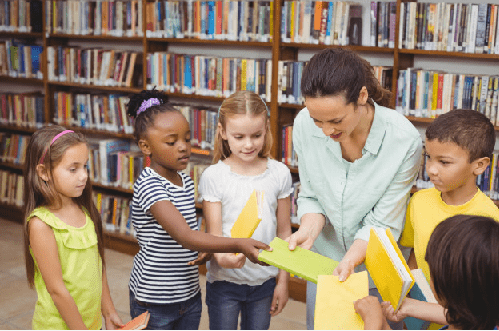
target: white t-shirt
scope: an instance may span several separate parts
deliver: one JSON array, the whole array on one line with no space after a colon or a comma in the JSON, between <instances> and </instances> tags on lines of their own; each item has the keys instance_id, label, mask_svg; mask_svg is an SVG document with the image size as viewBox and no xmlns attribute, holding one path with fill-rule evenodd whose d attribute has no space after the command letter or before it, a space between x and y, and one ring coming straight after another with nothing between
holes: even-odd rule
<instances>
[{"instance_id":1,"label":"white t-shirt","mask_svg":"<svg viewBox=\"0 0 499 331\"><path fill-rule=\"evenodd\" d=\"M198 188L200 197L204 200L211 202L222 202L222 226L223 236L230 237L230 232L233 225L246 203L253 190L264 191L262 214L262 220L253 234L252 238L268 244L276 236L277 226L276 212L278 199L289 197L292 190L291 174L287 166L279 162L269 158L266 171L260 175L252 176L245 176L231 172L230 167L221 161L207 168L202 174ZM245 265L240 269L226 269L219 266L213 258L207 265L208 271L207 278L208 282L225 281L253 286L262 284L269 279L277 276L277 268L270 266L261 266L246 260Z\"/></svg>"}]
</instances>

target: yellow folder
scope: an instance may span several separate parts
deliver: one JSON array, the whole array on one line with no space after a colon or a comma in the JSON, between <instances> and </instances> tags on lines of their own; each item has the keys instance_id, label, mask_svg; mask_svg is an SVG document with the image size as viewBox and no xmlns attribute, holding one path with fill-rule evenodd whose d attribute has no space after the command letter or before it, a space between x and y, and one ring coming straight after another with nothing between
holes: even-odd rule
<instances>
[{"instance_id":1,"label":"yellow folder","mask_svg":"<svg viewBox=\"0 0 499 331\"><path fill-rule=\"evenodd\" d=\"M250 196L238 217L231 230L231 237L236 238L247 238L251 237L258 226L262 219L261 215L261 211L259 206L263 200L263 192L259 192L254 190Z\"/></svg>"},{"instance_id":2,"label":"yellow folder","mask_svg":"<svg viewBox=\"0 0 499 331\"><path fill-rule=\"evenodd\" d=\"M365 263L368 271L384 301L389 301L396 311L414 283L414 279L404 258L394 238L389 229L385 232L379 229L371 229L370 236L367 248Z\"/></svg>"},{"instance_id":3,"label":"yellow folder","mask_svg":"<svg viewBox=\"0 0 499 331\"><path fill-rule=\"evenodd\" d=\"M315 330L359 330L364 329L364 323L359 315L355 311L353 302L369 295L369 288L367 272L362 270L362 272L351 274L345 282L340 282L338 276L328 275L320 275L318 281L314 322L314 326Z\"/></svg>"}]
</instances>

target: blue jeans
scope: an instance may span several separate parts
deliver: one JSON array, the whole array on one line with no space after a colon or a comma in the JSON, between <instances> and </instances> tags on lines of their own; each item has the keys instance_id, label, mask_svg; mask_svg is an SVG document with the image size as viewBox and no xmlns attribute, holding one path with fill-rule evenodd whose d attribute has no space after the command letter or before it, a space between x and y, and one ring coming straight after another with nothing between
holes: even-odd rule
<instances>
[{"instance_id":1,"label":"blue jeans","mask_svg":"<svg viewBox=\"0 0 499 331\"><path fill-rule=\"evenodd\" d=\"M209 325L211 330L236 330L237 326L239 313L241 312L241 330L267 330L270 325L270 311L274 289L276 285L276 278L271 278L259 286L241 285L225 281L216 281L212 283L206 282L206 303L208 307L209 319Z\"/></svg>"},{"instance_id":2,"label":"blue jeans","mask_svg":"<svg viewBox=\"0 0 499 331\"><path fill-rule=\"evenodd\" d=\"M314 318L316 298L317 286L314 282L307 281L306 292L306 322L308 330L314 330ZM399 322L394 322L388 321L388 323L393 330L403 330L403 321ZM370 288L369 291L369 295L378 297L378 299L381 303L382 299L381 296L376 288Z\"/></svg>"},{"instance_id":3,"label":"blue jeans","mask_svg":"<svg viewBox=\"0 0 499 331\"><path fill-rule=\"evenodd\" d=\"M184 302L169 304L154 304L143 302L136 300L134 295L130 290L130 312L132 319L138 316L144 312L149 310L150 316L149 322L146 329L153 330L198 330L202 311L202 307L201 292L199 292L193 297Z\"/></svg>"}]
</instances>

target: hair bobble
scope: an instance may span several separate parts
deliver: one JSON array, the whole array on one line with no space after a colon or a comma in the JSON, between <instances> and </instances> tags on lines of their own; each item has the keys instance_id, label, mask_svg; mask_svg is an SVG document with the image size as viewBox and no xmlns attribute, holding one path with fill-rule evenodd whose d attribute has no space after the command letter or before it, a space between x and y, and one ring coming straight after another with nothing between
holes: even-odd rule
<instances>
[{"instance_id":1,"label":"hair bobble","mask_svg":"<svg viewBox=\"0 0 499 331\"><path fill-rule=\"evenodd\" d=\"M161 104L160 100L157 98L149 98L151 99L144 100L139 108L136 113L136 117L137 116L152 106Z\"/></svg>"}]
</instances>

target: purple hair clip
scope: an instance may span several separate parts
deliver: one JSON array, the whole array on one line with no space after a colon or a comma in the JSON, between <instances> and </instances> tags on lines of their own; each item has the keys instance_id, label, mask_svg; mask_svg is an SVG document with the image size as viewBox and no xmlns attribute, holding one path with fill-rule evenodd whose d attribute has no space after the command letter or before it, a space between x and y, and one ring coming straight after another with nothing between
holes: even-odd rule
<instances>
[{"instance_id":1,"label":"purple hair clip","mask_svg":"<svg viewBox=\"0 0 499 331\"><path fill-rule=\"evenodd\" d=\"M141 105L137 111L136 116L148 109L150 107L155 105L159 105L161 104L159 99L157 98L149 98L151 99L144 100Z\"/></svg>"}]
</instances>

